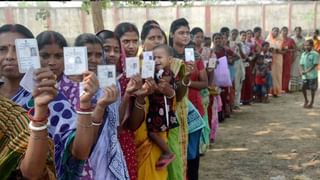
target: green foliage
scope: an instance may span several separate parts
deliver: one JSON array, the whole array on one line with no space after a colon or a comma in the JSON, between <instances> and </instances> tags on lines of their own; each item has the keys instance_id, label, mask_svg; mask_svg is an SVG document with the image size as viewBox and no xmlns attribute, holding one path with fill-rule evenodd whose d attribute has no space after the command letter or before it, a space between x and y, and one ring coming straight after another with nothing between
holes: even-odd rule
<instances>
[{"instance_id":1,"label":"green foliage","mask_svg":"<svg viewBox=\"0 0 320 180\"><path fill-rule=\"evenodd\" d=\"M28 2L22 1L20 2L16 5L20 8L25 8L32 7L32 5Z\"/></svg>"}]
</instances>

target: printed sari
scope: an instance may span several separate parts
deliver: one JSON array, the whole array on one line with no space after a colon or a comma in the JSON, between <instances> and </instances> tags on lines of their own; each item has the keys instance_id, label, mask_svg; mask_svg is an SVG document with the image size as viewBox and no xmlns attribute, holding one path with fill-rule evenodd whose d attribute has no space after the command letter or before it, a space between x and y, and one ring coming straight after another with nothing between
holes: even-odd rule
<instances>
[{"instance_id":1,"label":"printed sari","mask_svg":"<svg viewBox=\"0 0 320 180\"><path fill-rule=\"evenodd\" d=\"M81 175L83 169L84 161L75 159L69 150L71 144L75 136L76 122L77 115L74 110L72 106L67 99L63 94L59 93L52 102L48 104L49 109L49 113L48 122L49 125L48 130L49 137L53 140L54 146L54 159L55 165L56 175L58 179L80 179ZM15 102L25 109L30 110L34 105L32 94L21 88L11 100Z\"/></svg>"}]
</instances>

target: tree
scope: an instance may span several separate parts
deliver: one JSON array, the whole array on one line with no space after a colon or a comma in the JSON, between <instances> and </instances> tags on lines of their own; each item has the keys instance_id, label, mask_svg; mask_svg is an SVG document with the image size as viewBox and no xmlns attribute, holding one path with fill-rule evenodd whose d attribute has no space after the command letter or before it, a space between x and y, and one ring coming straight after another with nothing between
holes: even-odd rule
<instances>
[{"instance_id":1,"label":"tree","mask_svg":"<svg viewBox=\"0 0 320 180\"><path fill-rule=\"evenodd\" d=\"M93 19L94 31L96 33L104 29L104 26L102 12L102 2L100 1L92 1L91 3L92 19Z\"/></svg>"}]
</instances>

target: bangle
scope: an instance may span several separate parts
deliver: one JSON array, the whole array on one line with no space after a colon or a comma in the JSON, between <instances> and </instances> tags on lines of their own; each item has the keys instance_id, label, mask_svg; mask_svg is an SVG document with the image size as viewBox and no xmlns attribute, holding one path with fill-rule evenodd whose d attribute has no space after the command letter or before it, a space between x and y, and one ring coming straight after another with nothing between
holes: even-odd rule
<instances>
[{"instance_id":1,"label":"bangle","mask_svg":"<svg viewBox=\"0 0 320 180\"><path fill-rule=\"evenodd\" d=\"M33 138L31 139L38 140L48 140L48 136L43 136L45 137L39 136L38 136L32 135L34 136L29 136Z\"/></svg>"},{"instance_id":2,"label":"bangle","mask_svg":"<svg viewBox=\"0 0 320 180\"><path fill-rule=\"evenodd\" d=\"M81 108L79 104L79 107L77 107L77 111L84 112L91 112L95 109L94 108L92 105L90 108Z\"/></svg>"},{"instance_id":3,"label":"bangle","mask_svg":"<svg viewBox=\"0 0 320 180\"><path fill-rule=\"evenodd\" d=\"M189 80L189 81L186 85L184 82L185 79L183 77L182 81L182 85L186 87L189 87L191 84L191 80Z\"/></svg>"},{"instance_id":4,"label":"bangle","mask_svg":"<svg viewBox=\"0 0 320 180\"><path fill-rule=\"evenodd\" d=\"M28 110L27 115L29 117L30 121L37 122L42 122L47 121L49 114L49 113L50 112L48 108L47 116L43 118L39 119L35 119L33 115L34 113L34 108L30 108L32 109Z\"/></svg>"},{"instance_id":5,"label":"bangle","mask_svg":"<svg viewBox=\"0 0 320 180\"><path fill-rule=\"evenodd\" d=\"M173 94L173 95L169 97L167 96L168 99L171 99L175 97L176 95L175 90Z\"/></svg>"},{"instance_id":6,"label":"bangle","mask_svg":"<svg viewBox=\"0 0 320 180\"><path fill-rule=\"evenodd\" d=\"M28 126L31 131L42 131L47 129L48 127L48 125L46 124L42 126L38 127L34 126L32 122L32 120L29 124L29 126Z\"/></svg>"},{"instance_id":7,"label":"bangle","mask_svg":"<svg viewBox=\"0 0 320 180\"><path fill-rule=\"evenodd\" d=\"M93 113L93 111L77 111L76 110L77 114L82 115L92 115Z\"/></svg>"},{"instance_id":8,"label":"bangle","mask_svg":"<svg viewBox=\"0 0 320 180\"><path fill-rule=\"evenodd\" d=\"M101 126L102 124L102 122L99 123L97 122L92 121L92 124L90 125L95 126Z\"/></svg>"}]
</instances>

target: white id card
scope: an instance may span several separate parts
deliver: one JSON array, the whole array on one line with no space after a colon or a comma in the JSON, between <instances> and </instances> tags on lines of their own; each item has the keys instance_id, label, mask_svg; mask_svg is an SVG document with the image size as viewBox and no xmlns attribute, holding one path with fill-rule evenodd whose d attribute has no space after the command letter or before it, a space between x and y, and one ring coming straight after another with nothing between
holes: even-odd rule
<instances>
[{"instance_id":1,"label":"white id card","mask_svg":"<svg viewBox=\"0 0 320 180\"><path fill-rule=\"evenodd\" d=\"M22 73L26 73L29 69L30 68L36 69L41 67L40 62L38 46L36 39L16 39L15 42L16 49L18 62L19 72Z\"/></svg>"},{"instance_id":2,"label":"white id card","mask_svg":"<svg viewBox=\"0 0 320 180\"><path fill-rule=\"evenodd\" d=\"M132 76L140 73L140 69L139 60L137 57L130 57L125 59L126 63L125 61L126 77L128 78L132 77Z\"/></svg>"},{"instance_id":3,"label":"white id card","mask_svg":"<svg viewBox=\"0 0 320 180\"><path fill-rule=\"evenodd\" d=\"M145 60L143 62L141 76L144 79L152 77L151 78L155 77L154 76L155 70L155 61Z\"/></svg>"},{"instance_id":4,"label":"white id card","mask_svg":"<svg viewBox=\"0 0 320 180\"><path fill-rule=\"evenodd\" d=\"M67 75L80 75L83 73L88 70L88 66L87 49L86 47L64 47L64 64L65 68L64 73Z\"/></svg>"},{"instance_id":5,"label":"white id card","mask_svg":"<svg viewBox=\"0 0 320 180\"><path fill-rule=\"evenodd\" d=\"M185 48L185 61L195 61L194 50L193 48Z\"/></svg>"},{"instance_id":6,"label":"white id card","mask_svg":"<svg viewBox=\"0 0 320 180\"><path fill-rule=\"evenodd\" d=\"M109 86L116 85L116 69L115 65L98 65L97 67L97 71L98 77L100 88L104 88Z\"/></svg>"},{"instance_id":7,"label":"white id card","mask_svg":"<svg viewBox=\"0 0 320 180\"><path fill-rule=\"evenodd\" d=\"M208 64L208 68L215 68L216 66L217 59L215 58L210 58Z\"/></svg>"},{"instance_id":8,"label":"white id card","mask_svg":"<svg viewBox=\"0 0 320 180\"><path fill-rule=\"evenodd\" d=\"M33 79L34 75L33 74L34 70L33 67L30 67L23 77L21 81L20 82L20 86L30 93L32 93L33 89L36 84L35 80Z\"/></svg>"},{"instance_id":9,"label":"white id card","mask_svg":"<svg viewBox=\"0 0 320 180\"><path fill-rule=\"evenodd\" d=\"M143 52L143 60L147 61L148 60L153 60L153 52L151 51L145 51L147 52Z\"/></svg>"}]
</instances>

